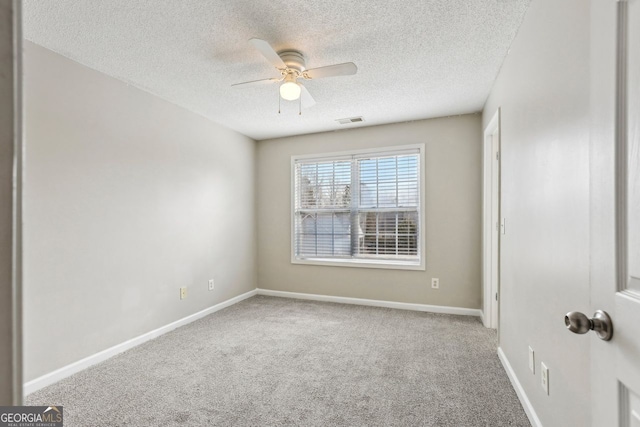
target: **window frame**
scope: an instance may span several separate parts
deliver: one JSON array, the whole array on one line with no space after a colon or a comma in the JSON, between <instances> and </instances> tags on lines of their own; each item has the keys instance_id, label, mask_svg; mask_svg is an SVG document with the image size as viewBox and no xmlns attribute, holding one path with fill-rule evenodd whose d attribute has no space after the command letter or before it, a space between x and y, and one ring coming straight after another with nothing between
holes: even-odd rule
<instances>
[{"instance_id":1,"label":"window frame","mask_svg":"<svg viewBox=\"0 0 640 427\"><path fill-rule=\"evenodd\" d=\"M426 214L425 143L390 146L345 151L296 155L291 156L290 173L290 244L291 264L328 266L412 270L426 270ZM334 160L341 157L348 158L369 154L379 156L386 154L391 155L397 155L406 150L415 150L418 149L419 165L419 204L418 211L419 223L418 249L419 259L417 263L412 261L404 260L381 260L366 258L307 258L301 259L296 257L295 251L296 221L295 217L296 203L295 197L296 175L295 169L296 161L302 160L307 161L316 159L320 161L325 160Z\"/></svg>"}]
</instances>

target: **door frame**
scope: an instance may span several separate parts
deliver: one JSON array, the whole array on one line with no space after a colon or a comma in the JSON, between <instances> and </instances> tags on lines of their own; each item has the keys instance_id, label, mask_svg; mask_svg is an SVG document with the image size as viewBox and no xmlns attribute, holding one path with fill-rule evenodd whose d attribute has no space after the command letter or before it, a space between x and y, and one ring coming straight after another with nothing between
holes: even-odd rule
<instances>
[{"instance_id":1,"label":"door frame","mask_svg":"<svg viewBox=\"0 0 640 427\"><path fill-rule=\"evenodd\" d=\"M488 328L498 329L499 321L500 246L500 228L498 223L500 219L500 197L501 133L500 122L501 108L498 109L484 130L483 147L483 230L482 273L483 295L483 324ZM497 170L497 185L492 177ZM497 136L497 152L494 148L494 140Z\"/></svg>"},{"instance_id":2,"label":"door frame","mask_svg":"<svg viewBox=\"0 0 640 427\"><path fill-rule=\"evenodd\" d=\"M2 316L11 323L0 334L0 341L3 347L0 356L3 373L10 371L9 378L4 378L0 386L0 406L18 406L23 404L23 393L22 316L22 214L23 148L22 113L23 109L22 94L22 17L20 0L2 2L2 17L5 24L10 18L9 31L3 31L1 40L3 55L2 65L3 77L0 82L2 86L2 92L8 95L2 99L3 127L0 138L3 153L0 160L3 171L0 195L1 215L0 231L3 235L0 244L1 269L0 290L3 296L0 302L0 309L9 316Z\"/></svg>"}]
</instances>

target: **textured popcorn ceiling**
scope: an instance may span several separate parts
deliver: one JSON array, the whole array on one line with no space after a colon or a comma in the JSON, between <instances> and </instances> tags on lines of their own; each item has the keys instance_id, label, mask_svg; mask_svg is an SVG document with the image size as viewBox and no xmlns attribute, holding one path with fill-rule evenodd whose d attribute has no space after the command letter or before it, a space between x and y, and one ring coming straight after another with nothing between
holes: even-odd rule
<instances>
[{"instance_id":1,"label":"textured popcorn ceiling","mask_svg":"<svg viewBox=\"0 0 640 427\"><path fill-rule=\"evenodd\" d=\"M23 8L25 38L85 65L159 96L258 140L276 137L474 112L481 110L504 58L531 0L316 0L26 0ZM277 50L292 48L303 51L309 68L351 61L358 65L358 74L305 82L318 104L299 115L297 102L282 101L282 113L278 114L278 93L276 84L231 89L232 83L279 76L277 72L247 41L253 37L265 39ZM363 115L365 123L340 125L334 119Z\"/></svg>"}]
</instances>

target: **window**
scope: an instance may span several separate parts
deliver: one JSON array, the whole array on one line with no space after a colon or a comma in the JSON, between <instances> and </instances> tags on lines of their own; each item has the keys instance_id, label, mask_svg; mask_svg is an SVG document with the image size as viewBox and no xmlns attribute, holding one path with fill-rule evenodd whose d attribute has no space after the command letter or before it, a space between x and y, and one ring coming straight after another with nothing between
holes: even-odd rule
<instances>
[{"instance_id":1,"label":"window","mask_svg":"<svg viewBox=\"0 0 640 427\"><path fill-rule=\"evenodd\" d=\"M318 264L419 269L424 269L423 250L423 226L421 207L424 199L421 186L421 175L423 146L400 147L392 149L362 151L322 156L301 156L292 158L293 203L292 222L292 262Z\"/></svg>"}]
</instances>

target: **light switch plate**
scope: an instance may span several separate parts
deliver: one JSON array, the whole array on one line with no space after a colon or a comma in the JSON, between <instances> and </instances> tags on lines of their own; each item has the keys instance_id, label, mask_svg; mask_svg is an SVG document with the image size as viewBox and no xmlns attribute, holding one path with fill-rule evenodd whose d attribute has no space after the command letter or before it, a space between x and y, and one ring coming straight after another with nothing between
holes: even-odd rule
<instances>
[{"instance_id":1,"label":"light switch plate","mask_svg":"<svg viewBox=\"0 0 640 427\"><path fill-rule=\"evenodd\" d=\"M531 373L535 375L535 361L534 350L529 346L528 351L529 349L529 368L531 372Z\"/></svg>"},{"instance_id":2,"label":"light switch plate","mask_svg":"<svg viewBox=\"0 0 640 427\"><path fill-rule=\"evenodd\" d=\"M187 287L181 287L180 290L180 298L181 300L186 298L187 296Z\"/></svg>"}]
</instances>

